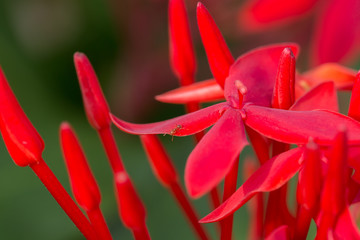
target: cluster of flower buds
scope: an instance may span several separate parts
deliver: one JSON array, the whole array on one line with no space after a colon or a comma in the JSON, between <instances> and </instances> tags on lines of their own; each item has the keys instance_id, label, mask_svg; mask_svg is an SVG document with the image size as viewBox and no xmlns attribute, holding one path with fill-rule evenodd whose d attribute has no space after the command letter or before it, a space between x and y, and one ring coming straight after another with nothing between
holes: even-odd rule
<instances>
[{"instance_id":1,"label":"cluster of flower buds","mask_svg":"<svg viewBox=\"0 0 360 240\"><path fill-rule=\"evenodd\" d=\"M174 74L178 77L181 87L156 97L159 101L186 105L187 114L168 120L146 124L129 123L114 116L111 112L91 63L83 53L75 53L74 60L88 120L99 136L109 161L112 170L120 217L124 225L131 230L135 239L142 240L151 239L146 223L146 210L124 166L111 129L112 122L122 131L132 134L139 135L154 174L162 185L174 196L197 237L204 240L211 238L202 224L219 221L220 240L233 240L233 214L253 198L249 206L251 215L249 239L306 239L311 221L315 222L317 228L316 239L360 239L360 232L355 223L360 191L360 122L360 74L337 64L324 64L304 73L296 72L296 60L300 49L296 43L281 43L259 47L234 59L214 20L203 4L197 4L197 20L202 40L214 79L194 83L196 63L185 6L183 0L169 0L169 20L170 58ZM9 153L16 164L22 167L29 165L81 232L88 239L113 239L100 208L101 194L79 142L69 123L62 123L60 129L61 145L74 197L86 214L87 218L64 189L42 158L43 141L22 110L0 69L0 130ZM200 220L181 184L181 179L169 156L156 134L176 136L195 135L195 147L187 159L184 179L186 191L191 198L198 198L208 193L215 209ZM339 113L337 94L339 89L353 89L347 116ZM291 210L288 204L288 181L294 178L297 183L295 206ZM239 157L246 145L251 145L257 158L249 158L242 164ZM245 181L241 186L237 186L239 165L243 165ZM225 100L200 110L200 103ZM223 197L219 198L219 190L223 180Z\"/></svg>"}]
</instances>

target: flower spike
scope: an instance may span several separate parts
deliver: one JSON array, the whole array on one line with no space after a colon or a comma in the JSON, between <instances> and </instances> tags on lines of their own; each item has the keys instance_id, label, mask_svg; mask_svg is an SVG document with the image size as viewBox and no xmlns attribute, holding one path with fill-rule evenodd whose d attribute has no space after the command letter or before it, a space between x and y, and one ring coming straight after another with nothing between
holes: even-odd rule
<instances>
[{"instance_id":1,"label":"flower spike","mask_svg":"<svg viewBox=\"0 0 360 240\"><path fill-rule=\"evenodd\" d=\"M68 123L65 122L60 125L60 139L62 150L67 168L73 193L78 203L86 212L95 229L101 237L101 239L112 239L112 238L100 208L101 197L99 188L87 162L87 161L79 142L74 132Z\"/></svg>"},{"instance_id":2,"label":"flower spike","mask_svg":"<svg viewBox=\"0 0 360 240\"><path fill-rule=\"evenodd\" d=\"M82 93L86 114L91 126L98 130L109 127L111 123L109 115L110 111L106 100L104 96L100 86L95 72L89 60L85 54L78 52L74 54L74 61Z\"/></svg>"},{"instance_id":3,"label":"flower spike","mask_svg":"<svg viewBox=\"0 0 360 240\"><path fill-rule=\"evenodd\" d=\"M9 153L15 163L19 166L24 167L29 165L36 164L41 160L41 156L44 148L44 142L21 108L7 81L1 67L0 70L0 130Z\"/></svg>"},{"instance_id":4,"label":"flower spike","mask_svg":"<svg viewBox=\"0 0 360 240\"><path fill-rule=\"evenodd\" d=\"M169 0L169 31L170 53L170 60L172 68L175 73L180 80L182 86L190 85L194 80L194 76L196 69L196 64L195 55L192 43L187 15L185 7L184 0Z\"/></svg>"},{"instance_id":5,"label":"flower spike","mask_svg":"<svg viewBox=\"0 0 360 240\"><path fill-rule=\"evenodd\" d=\"M197 20L200 33L202 40L207 56L211 71L214 77L217 81L220 86L224 88L225 80L229 73L230 66L234 63L234 59L222 35L215 22L206 8L203 4L199 2L197 6Z\"/></svg>"},{"instance_id":6,"label":"flower spike","mask_svg":"<svg viewBox=\"0 0 360 240\"><path fill-rule=\"evenodd\" d=\"M295 100L295 63L296 59L290 48L285 48L282 53L280 58L277 75L274 88L272 103L273 108L285 109L289 109Z\"/></svg>"}]
</instances>

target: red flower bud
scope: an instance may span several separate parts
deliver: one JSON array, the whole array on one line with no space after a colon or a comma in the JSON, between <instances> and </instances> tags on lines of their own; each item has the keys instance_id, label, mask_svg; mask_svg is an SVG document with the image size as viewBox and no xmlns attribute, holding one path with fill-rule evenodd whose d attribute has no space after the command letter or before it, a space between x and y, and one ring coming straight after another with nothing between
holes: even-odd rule
<instances>
[{"instance_id":1,"label":"red flower bud","mask_svg":"<svg viewBox=\"0 0 360 240\"><path fill-rule=\"evenodd\" d=\"M117 198L119 210L119 214L125 226L133 230L137 229L141 229L145 226L146 211L144 206L135 190L133 185L125 172L121 172L116 174L114 178L115 180L115 185L117 193Z\"/></svg>"},{"instance_id":2,"label":"red flower bud","mask_svg":"<svg viewBox=\"0 0 360 240\"><path fill-rule=\"evenodd\" d=\"M90 123L95 129L99 130L110 126L109 108L97 78L96 74L89 60L85 54L78 52L74 54L74 61L79 81L80 86L82 93L84 105L87 117Z\"/></svg>"},{"instance_id":3,"label":"red flower bud","mask_svg":"<svg viewBox=\"0 0 360 240\"><path fill-rule=\"evenodd\" d=\"M279 62L276 80L274 88L272 103L272 108L278 108L287 110L291 107L295 100L295 62L296 60L294 55L290 48L285 48L282 53Z\"/></svg>"},{"instance_id":4,"label":"red flower bud","mask_svg":"<svg viewBox=\"0 0 360 240\"><path fill-rule=\"evenodd\" d=\"M199 2L197 6L197 20L200 33L202 40L207 56L211 71L220 86L224 87L225 81L229 74L230 66L234 63L234 59L230 51L227 46L225 41L215 22L206 8L203 4Z\"/></svg>"},{"instance_id":5,"label":"red flower bud","mask_svg":"<svg viewBox=\"0 0 360 240\"><path fill-rule=\"evenodd\" d=\"M60 140L63 153L68 172L73 193L77 201L87 212L98 208L101 200L101 197L99 189L95 179L89 167L85 156L78 140L70 125L64 122L60 127Z\"/></svg>"},{"instance_id":6,"label":"red flower bud","mask_svg":"<svg viewBox=\"0 0 360 240\"><path fill-rule=\"evenodd\" d=\"M160 182L165 186L169 186L173 183L178 181L178 177L175 169L168 155L156 135L142 135L140 136L144 149L145 149L152 168L154 173Z\"/></svg>"},{"instance_id":7,"label":"red flower bud","mask_svg":"<svg viewBox=\"0 0 360 240\"><path fill-rule=\"evenodd\" d=\"M194 76L196 69L196 64L195 55L192 43L185 5L183 0L170 0L168 14L169 12L169 33L170 55L170 59L172 68L175 73L180 80L182 86L187 85L193 83Z\"/></svg>"},{"instance_id":8,"label":"red flower bud","mask_svg":"<svg viewBox=\"0 0 360 240\"><path fill-rule=\"evenodd\" d=\"M2 136L9 153L16 164L22 167L38 163L41 159L42 152L44 148L44 143L42 139L23 111L10 87L1 68L0 69L0 128Z\"/></svg>"}]
</instances>

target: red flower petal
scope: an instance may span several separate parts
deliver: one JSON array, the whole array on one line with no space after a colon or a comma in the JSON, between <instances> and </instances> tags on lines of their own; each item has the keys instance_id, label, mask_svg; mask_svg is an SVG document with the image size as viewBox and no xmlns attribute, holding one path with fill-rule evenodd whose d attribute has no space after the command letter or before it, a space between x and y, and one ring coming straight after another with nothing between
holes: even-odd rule
<instances>
[{"instance_id":1,"label":"red flower petal","mask_svg":"<svg viewBox=\"0 0 360 240\"><path fill-rule=\"evenodd\" d=\"M8 151L16 165L23 167L32 164L36 164L41 160L41 156L44 148L44 143L42 139L23 111L11 89L1 68L0 69L0 127L1 133Z\"/></svg>"},{"instance_id":2,"label":"red flower petal","mask_svg":"<svg viewBox=\"0 0 360 240\"><path fill-rule=\"evenodd\" d=\"M180 80L182 86L187 85L193 83L195 71L196 71L196 63L194 51L192 43L185 5L183 0L170 0L169 3L168 14L169 12L169 26L170 60L172 68L175 73Z\"/></svg>"},{"instance_id":3,"label":"red flower petal","mask_svg":"<svg viewBox=\"0 0 360 240\"><path fill-rule=\"evenodd\" d=\"M217 81L221 87L224 87L225 80L228 76L230 67L233 63L234 59L224 39L215 22L206 8L203 4L199 2L197 6L197 20L200 33L202 40L207 56L211 71L214 77Z\"/></svg>"},{"instance_id":4,"label":"red flower petal","mask_svg":"<svg viewBox=\"0 0 360 240\"><path fill-rule=\"evenodd\" d=\"M196 112L191 113L178 117L172 119L154 123L142 124L135 124L124 121L112 115L111 116L112 121L119 129L128 133L137 135L146 134L168 134L174 136L184 136L191 135L195 133L199 132L212 125L218 120L229 107L228 107L227 103L221 103L202 109Z\"/></svg>"},{"instance_id":5,"label":"red flower petal","mask_svg":"<svg viewBox=\"0 0 360 240\"><path fill-rule=\"evenodd\" d=\"M225 176L231 168L244 146L248 145L240 111L230 108L229 108L213 127L202 139L189 156L185 171L185 184L190 196L197 198L201 196L216 186Z\"/></svg>"},{"instance_id":6,"label":"red flower petal","mask_svg":"<svg viewBox=\"0 0 360 240\"><path fill-rule=\"evenodd\" d=\"M323 109L332 111L337 112L339 111L338 105L338 101L334 82L325 82L313 88L308 92L296 101L290 110L299 111L305 111L317 109Z\"/></svg>"},{"instance_id":7,"label":"red flower petal","mask_svg":"<svg viewBox=\"0 0 360 240\"><path fill-rule=\"evenodd\" d=\"M162 94L155 97L157 101L168 103L180 104L184 104L194 102L206 102L222 100L224 99L224 92L218 83L213 79L202 81L190 85L178 88Z\"/></svg>"},{"instance_id":8,"label":"red flower petal","mask_svg":"<svg viewBox=\"0 0 360 240\"><path fill-rule=\"evenodd\" d=\"M360 239L360 232L350 212L348 207L345 208L345 209L339 217L334 232L338 239Z\"/></svg>"},{"instance_id":9,"label":"red flower petal","mask_svg":"<svg viewBox=\"0 0 360 240\"><path fill-rule=\"evenodd\" d=\"M339 125L344 125L347 129L351 129L348 134L348 138L349 144L360 144L360 124L351 118L338 113L324 110L302 111L289 111L269 108L252 105L244 105L244 107L246 114L245 124L267 137L274 139L281 142L297 144L303 144L307 143L309 137L314 137L319 145L331 145L336 134Z\"/></svg>"},{"instance_id":10,"label":"red flower petal","mask_svg":"<svg viewBox=\"0 0 360 240\"><path fill-rule=\"evenodd\" d=\"M355 54L355 49L359 47L359 38L360 16L359 12L360 6L360 1L356 0L349 0L345 1L341 0L328 0L322 14L317 14L318 19L315 28L315 33L313 41L312 51L314 54L311 59L315 65L327 62L338 62L350 57L351 54Z\"/></svg>"},{"instance_id":11,"label":"red flower petal","mask_svg":"<svg viewBox=\"0 0 360 240\"><path fill-rule=\"evenodd\" d=\"M269 160L263 165L227 200L207 216L200 220L201 223L207 223L219 221L231 214L241 207L258 192L269 192L277 189L284 185L288 180L294 176L301 166L300 162L299 160L303 152L303 148L296 148L283 153Z\"/></svg>"},{"instance_id":12,"label":"red flower petal","mask_svg":"<svg viewBox=\"0 0 360 240\"><path fill-rule=\"evenodd\" d=\"M280 25L286 24L293 20L301 17L311 10L318 1L319 0L297 0L293 1L281 0L258 0L256 1L248 1L240 11L239 14L239 23L242 29L246 31L252 32L259 31Z\"/></svg>"},{"instance_id":13,"label":"red flower petal","mask_svg":"<svg viewBox=\"0 0 360 240\"><path fill-rule=\"evenodd\" d=\"M327 63L321 65L306 72L302 74L297 76L296 84L302 88L306 92L315 86L321 83L330 81L334 82L337 89L344 90L351 90L352 86L355 81L356 71L352 69L345 67L335 63Z\"/></svg>"},{"instance_id":14,"label":"red flower petal","mask_svg":"<svg viewBox=\"0 0 360 240\"><path fill-rule=\"evenodd\" d=\"M74 61L78 77L83 99L85 109L87 117L90 123L95 129L99 130L103 128L109 127L111 122L109 115L110 110L99 83L95 72L89 60L85 54L78 52L74 54Z\"/></svg>"},{"instance_id":15,"label":"red flower petal","mask_svg":"<svg viewBox=\"0 0 360 240\"><path fill-rule=\"evenodd\" d=\"M296 57L298 55L299 49L298 45L291 43L283 43L279 44L275 44L257 48L239 57L231 67L228 78L226 79L225 90L225 98L229 101L239 102L238 98L239 98L238 90L235 86L235 81L240 80L247 89L247 92L244 97L244 102L251 102L258 105L270 106L273 93L273 89L274 85L279 61L282 52L286 47L290 47Z\"/></svg>"}]
</instances>

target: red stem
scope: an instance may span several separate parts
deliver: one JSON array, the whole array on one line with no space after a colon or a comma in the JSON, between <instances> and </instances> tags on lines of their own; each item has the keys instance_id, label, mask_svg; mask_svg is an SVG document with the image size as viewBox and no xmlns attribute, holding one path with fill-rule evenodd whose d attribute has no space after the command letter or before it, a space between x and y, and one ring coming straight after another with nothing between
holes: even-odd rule
<instances>
[{"instance_id":1,"label":"red stem","mask_svg":"<svg viewBox=\"0 0 360 240\"><path fill-rule=\"evenodd\" d=\"M125 171L117 146L112 132L110 127L106 128L104 128L98 131L100 138L110 163L112 169L114 174Z\"/></svg>"},{"instance_id":2,"label":"red stem","mask_svg":"<svg viewBox=\"0 0 360 240\"><path fill-rule=\"evenodd\" d=\"M278 189L269 193L269 196L265 215L264 232L265 237L278 227L284 224L291 226L294 219L290 213L287 204L287 183ZM277 141L273 141L272 155L273 157L279 154L288 150L289 149L289 145Z\"/></svg>"},{"instance_id":3,"label":"red stem","mask_svg":"<svg viewBox=\"0 0 360 240\"><path fill-rule=\"evenodd\" d=\"M223 202L229 198L236 190L238 173L239 162L238 158L237 160L232 167L230 171L225 178L224 187ZM233 214L232 214L227 217L224 220L220 221L221 227L221 240L231 240L232 238L233 218Z\"/></svg>"},{"instance_id":4,"label":"red stem","mask_svg":"<svg viewBox=\"0 0 360 240\"><path fill-rule=\"evenodd\" d=\"M86 212L88 213L87 214L91 223L98 234L102 240L111 240L112 238L111 234L109 230L100 208L97 208Z\"/></svg>"},{"instance_id":5,"label":"red stem","mask_svg":"<svg viewBox=\"0 0 360 240\"><path fill-rule=\"evenodd\" d=\"M133 234L135 240L151 240L151 239L147 228L144 222L144 226L140 229L134 229L132 230Z\"/></svg>"},{"instance_id":6,"label":"red stem","mask_svg":"<svg viewBox=\"0 0 360 240\"><path fill-rule=\"evenodd\" d=\"M194 210L185 194L183 190L177 182L175 182L169 186L172 193L176 199L186 215L196 233L197 233L199 239L205 240L209 239L207 235L204 230L203 226L198 222L198 218Z\"/></svg>"},{"instance_id":7,"label":"red stem","mask_svg":"<svg viewBox=\"0 0 360 240\"><path fill-rule=\"evenodd\" d=\"M97 235L92 226L88 220L81 211L66 191L58 180L54 174L44 161L41 159L38 164L34 164L30 165L30 166L34 172L45 186L54 198L77 227L85 237L86 239L90 240L94 240L98 239Z\"/></svg>"}]
</instances>

